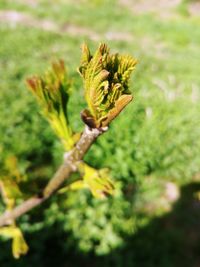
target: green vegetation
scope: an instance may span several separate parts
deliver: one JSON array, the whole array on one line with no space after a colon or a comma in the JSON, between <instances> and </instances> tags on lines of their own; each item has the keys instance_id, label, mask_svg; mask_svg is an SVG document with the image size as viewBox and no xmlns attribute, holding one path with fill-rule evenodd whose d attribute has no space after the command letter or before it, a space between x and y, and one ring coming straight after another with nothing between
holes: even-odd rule
<instances>
[{"instance_id":1,"label":"green vegetation","mask_svg":"<svg viewBox=\"0 0 200 267\"><path fill-rule=\"evenodd\" d=\"M109 127L109 132L100 137L87 154L86 161L96 168L109 167L116 182L117 192L115 196L105 200L94 199L87 190L57 194L40 207L20 218L19 224L30 247L28 255L17 260L11 259L10 243L1 241L0 266L4 267L49 266L110 266L163 267L196 266L198 262L199 235L193 239L199 229L198 199L200 164L200 120L199 116L200 80L199 50L200 36L200 19L181 11L187 7L186 2L176 8L175 16L163 18L153 13L134 14L132 9L115 1L89 1L85 0L75 1L58 0L18 1L3 0L0 4L0 32L1 36L0 53L0 156L1 173L8 173L9 169L5 162L11 157L17 157L20 174L26 175L32 183L29 188L24 180L24 191L31 194L38 191L38 185L43 188L62 160L63 150L62 146L46 121L41 117L39 109L31 93L25 87L25 79L34 73L42 73L51 62L59 58L63 58L73 79L75 93L70 99L69 112L73 129L80 133L83 125L79 113L85 108L81 80L78 73L74 71L79 65L80 53L76 52L85 40L93 52L99 42L106 42L112 50L125 54L130 54L140 60L132 83L133 101ZM180 190L180 197L173 205L166 193L166 186L170 183ZM19 16L17 22L13 22L14 15L2 21L1 14L7 10L15 10ZM3 212L3 203L0 203L0 211Z\"/></svg>"}]
</instances>

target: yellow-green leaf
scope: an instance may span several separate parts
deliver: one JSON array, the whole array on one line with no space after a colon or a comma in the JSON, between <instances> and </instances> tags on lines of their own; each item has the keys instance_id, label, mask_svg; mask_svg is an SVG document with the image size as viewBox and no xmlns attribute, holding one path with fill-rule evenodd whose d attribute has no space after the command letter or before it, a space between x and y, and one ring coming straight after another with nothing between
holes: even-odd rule
<instances>
[{"instance_id":1,"label":"yellow-green leaf","mask_svg":"<svg viewBox=\"0 0 200 267\"><path fill-rule=\"evenodd\" d=\"M16 230L18 230L13 239L12 244L12 251L13 255L17 260L21 255L25 255L28 251L28 249L29 249L27 244L20 230L18 229Z\"/></svg>"},{"instance_id":2,"label":"yellow-green leaf","mask_svg":"<svg viewBox=\"0 0 200 267\"><path fill-rule=\"evenodd\" d=\"M2 197L7 209L11 209L14 207L15 201L17 198L21 198L22 196L22 194L20 190L18 185L17 184L12 178L8 177L2 177L0 180L0 189Z\"/></svg>"},{"instance_id":3,"label":"yellow-green leaf","mask_svg":"<svg viewBox=\"0 0 200 267\"><path fill-rule=\"evenodd\" d=\"M113 195L115 190L113 181L112 180L109 175L108 169L105 169L97 170L84 163L80 163L79 168L80 171L83 175L83 180L85 187L85 188L89 188L94 197L99 198L103 198L107 196L108 195Z\"/></svg>"},{"instance_id":4,"label":"yellow-green leaf","mask_svg":"<svg viewBox=\"0 0 200 267\"><path fill-rule=\"evenodd\" d=\"M108 125L120 112L132 99L131 94L129 90L129 82L131 73L134 69L138 61L129 55L125 55L111 54L106 44L101 44L93 56L90 53L89 49L85 44L82 50L82 57L81 64L79 71L83 79L85 92L85 97L88 107L81 114L83 120L89 127L94 128L100 128Z\"/></svg>"},{"instance_id":5,"label":"yellow-green leaf","mask_svg":"<svg viewBox=\"0 0 200 267\"><path fill-rule=\"evenodd\" d=\"M100 199L104 198L109 195L113 195L115 190L114 184L109 174L108 169L103 169L97 170L93 168L86 164L87 163L81 162L83 163L79 163L78 169L82 176L82 179L74 182L67 186L66 186L59 190L59 193L65 193L70 190L74 190L89 189L94 197Z\"/></svg>"},{"instance_id":6,"label":"yellow-green leaf","mask_svg":"<svg viewBox=\"0 0 200 267\"><path fill-rule=\"evenodd\" d=\"M44 75L40 76L35 76L27 80L27 84L33 93L37 98L43 110L43 113L46 118L55 132L61 140L66 150L70 150L74 146L73 133L69 123L67 108L69 98L71 89L71 82L68 77L68 74L63 61L61 59L60 61L52 64L52 68L45 73Z\"/></svg>"},{"instance_id":7,"label":"yellow-green leaf","mask_svg":"<svg viewBox=\"0 0 200 267\"><path fill-rule=\"evenodd\" d=\"M14 258L18 259L21 255L25 255L28 251L28 249L29 249L27 244L20 229L15 226L7 226L9 227L4 227L0 228L0 235L1 235L8 238L12 238L12 251Z\"/></svg>"}]
</instances>

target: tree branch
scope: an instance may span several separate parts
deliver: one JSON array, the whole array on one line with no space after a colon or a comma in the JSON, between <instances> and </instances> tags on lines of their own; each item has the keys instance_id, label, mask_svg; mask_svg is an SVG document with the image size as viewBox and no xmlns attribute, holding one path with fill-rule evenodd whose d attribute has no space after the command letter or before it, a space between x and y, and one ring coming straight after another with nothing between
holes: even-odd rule
<instances>
[{"instance_id":1,"label":"tree branch","mask_svg":"<svg viewBox=\"0 0 200 267\"><path fill-rule=\"evenodd\" d=\"M0 226L2 226L10 224L16 219L42 203L47 199L60 188L63 183L71 174L77 170L77 163L82 160L84 156L97 137L107 130L107 128L96 129L92 129L86 126L79 140L75 146L70 152L65 155L64 163L60 166L55 174L44 189L42 193L32 197L10 211L7 211L0 216Z\"/></svg>"}]
</instances>

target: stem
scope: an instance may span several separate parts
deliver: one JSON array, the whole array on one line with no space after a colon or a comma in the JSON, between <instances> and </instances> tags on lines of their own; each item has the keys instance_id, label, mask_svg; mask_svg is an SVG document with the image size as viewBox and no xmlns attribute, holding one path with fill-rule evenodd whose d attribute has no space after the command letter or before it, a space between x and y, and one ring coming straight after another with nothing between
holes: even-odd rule
<instances>
[{"instance_id":1,"label":"stem","mask_svg":"<svg viewBox=\"0 0 200 267\"><path fill-rule=\"evenodd\" d=\"M19 217L42 203L58 190L66 179L70 176L70 174L77 170L77 163L82 160L84 156L87 152L90 147L96 139L96 138L107 130L107 128L97 129L91 129L86 126L79 140L75 146L66 156L63 164L59 167L57 171L44 189L42 193L32 197L10 211L7 211L0 216L0 227L5 225L10 224Z\"/></svg>"}]
</instances>

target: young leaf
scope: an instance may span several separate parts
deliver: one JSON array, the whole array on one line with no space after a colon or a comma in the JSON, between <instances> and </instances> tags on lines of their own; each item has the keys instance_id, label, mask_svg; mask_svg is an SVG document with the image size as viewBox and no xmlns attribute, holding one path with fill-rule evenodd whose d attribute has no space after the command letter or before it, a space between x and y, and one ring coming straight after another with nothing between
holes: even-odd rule
<instances>
[{"instance_id":1,"label":"young leaf","mask_svg":"<svg viewBox=\"0 0 200 267\"><path fill-rule=\"evenodd\" d=\"M29 249L27 244L23 236L21 231L18 229L16 229L16 232L14 238L13 236L12 247L13 256L17 259L22 255L24 255L28 252L28 248Z\"/></svg>"},{"instance_id":2,"label":"young leaf","mask_svg":"<svg viewBox=\"0 0 200 267\"><path fill-rule=\"evenodd\" d=\"M94 197L99 198L103 198L107 196L108 195L113 195L114 193L114 184L109 175L108 169L105 169L97 170L82 162L82 163L79 164L79 170L83 176L83 178L82 178L85 185L85 187L89 188Z\"/></svg>"},{"instance_id":3,"label":"young leaf","mask_svg":"<svg viewBox=\"0 0 200 267\"><path fill-rule=\"evenodd\" d=\"M0 235L1 235L8 238L12 238L12 251L14 258L18 259L21 255L25 255L28 251L28 249L29 249L27 244L20 229L13 225L13 226L4 227L0 228Z\"/></svg>"},{"instance_id":4,"label":"young leaf","mask_svg":"<svg viewBox=\"0 0 200 267\"><path fill-rule=\"evenodd\" d=\"M113 195L115 189L114 184L109 175L108 169L103 169L97 170L91 167L82 161L78 166L78 169L82 176L82 180L78 180L67 186L59 190L59 193L64 193L69 190L89 189L94 197L100 199L104 198L108 195Z\"/></svg>"},{"instance_id":5,"label":"young leaf","mask_svg":"<svg viewBox=\"0 0 200 267\"><path fill-rule=\"evenodd\" d=\"M137 62L133 57L126 55L110 54L108 47L102 43L92 57L88 47L84 44L82 47L82 56L81 65L79 68L79 72L83 78L85 93L85 97L88 107L81 114L82 119L90 128L98 128L107 126L123 109L133 98L129 90L129 82L131 73L134 69Z\"/></svg>"},{"instance_id":6,"label":"young leaf","mask_svg":"<svg viewBox=\"0 0 200 267\"><path fill-rule=\"evenodd\" d=\"M19 166L18 159L13 155L9 156L8 156L5 161L5 165L6 173L9 173L9 176L12 177L13 177L14 181L17 181L15 182L19 183L23 181L26 181L27 180L27 176L26 175L21 173Z\"/></svg>"},{"instance_id":7,"label":"young leaf","mask_svg":"<svg viewBox=\"0 0 200 267\"><path fill-rule=\"evenodd\" d=\"M46 74L42 76L36 76L31 78L27 80L27 85L36 96L43 110L45 116L56 133L63 143L66 150L70 150L74 145L73 133L70 126L68 116L67 110L67 106L70 94L71 86L64 63L61 59L59 62L52 64L52 68Z\"/></svg>"},{"instance_id":8,"label":"young leaf","mask_svg":"<svg viewBox=\"0 0 200 267\"><path fill-rule=\"evenodd\" d=\"M9 210L13 209L15 204L16 199L21 198L22 198L22 194L17 183L10 177L1 177L0 180L0 192L2 196L4 202L6 206L6 209Z\"/></svg>"}]
</instances>

